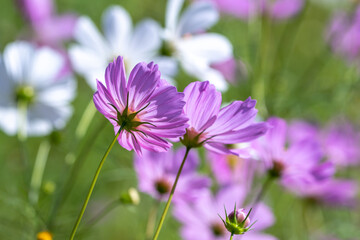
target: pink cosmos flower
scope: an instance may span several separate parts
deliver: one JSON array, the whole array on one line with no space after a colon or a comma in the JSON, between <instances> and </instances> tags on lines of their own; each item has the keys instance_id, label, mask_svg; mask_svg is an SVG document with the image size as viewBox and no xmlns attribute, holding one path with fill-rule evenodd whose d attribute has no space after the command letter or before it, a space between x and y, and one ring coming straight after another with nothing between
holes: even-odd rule
<instances>
[{"instance_id":1,"label":"pink cosmos flower","mask_svg":"<svg viewBox=\"0 0 360 240\"><path fill-rule=\"evenodd\" d=\"M295 142L288 142L288 131L286 122L282 119L273 117L266 120L269 125L269 130L265 136L254 143L254 148L256 149L258 157L264 163L265 167L273 177L279 177L284 185L289 181L297 181L314 182L317 178L315 173L317 168L321 166L322 153L320 144L316 141L311 139ZM289 147L285 146L289 143Z\"/></svg>"},{"instance_id":2,"label":"pink cosmos flower","mask_svg":"<svg viewBox=\"0 0 360 240\"><path fill-rule=\"evenodd\" d=\"M258 162L253 160L250 156L244 156L243 151L247 151L248 149L233 149L231 150L239 154L239 157L232 154L220 154L209 151L206 158L210 161L211 168L218 183L222 186L226 186L234 184L238 184L250 189L255 172Z\"/></svg>"},{"instance_id":3,"label":"pink cosmos flower","mask_svg":"<svg viewBox=\"0 0 360 240\"><path fill-rule=\"evenodd\" d=\"M360 7L358 7L353 14L347 14L343 12L337 13L332 20L328 29L327 35L327 39L330 45L334 52L343 57L349 62L353 62L360 59Z\"/></svg>"},{"instance_id":4,"label":"pink cosmos flower","mask_svg":"<svg viewBox=\"0 0 360 240\"><path fill-rule=\"evenodd\" d=\"M136 153L141 154L142 148L147 150L160 152L168 150L172 145L165 138L175 139L183 135L187 126L187 118L182 114L184 103L183 98L184 94L177 92L176 88L160 78L161 73L158 70L158 66L152 62L148 64L144 63L137 64L131 72L127 82L123 58L119 57L107 66L105 73L105 79L106 87L97 79L97 90L94 95L93 99L96 107L114 126L115 134L122 127L118 140L119 144L128 150L134 149Z\"/></svg>"},{"instance_id":5,"label":"pink cosmos flower","mask_svg":"<svg viewBox=\"0 0 360 240\"><path fill-rule=\"evenodd\" d=\"M278 20L290 18L294 16L299 13L302 8L304 4L304 0L204 0L209 1L214 3L221 12L232 15L239 18L244 19L248 19L262 14Z\"/></svg>"},{"instance_id":6,"label":"pink cosmos flower","mask_svg":"<svg viewBox=\"0 0 360 240\"><path fill-rule=\"evenodd\" d=\"M324 133L322 135L323 145L324 151L328 160L339 166L346 167L344 166L359 165L360 163L360 148L359 150L360 142L360 135L358 131L348 122L343 122L339 123L331 123L328 127L324 129Z\"/></svg>"},{"instance_id":7,"label":"pink cosmos flower","mask_svg":"<svg viewBox=\"0 0 360 240\"><path fill-rule=\"evenodd\" d=\"M77 17L73 14L56 15L55 13L54 0L18 0L21 9L25 16L29 21L36 35L35 37L37 42L48 45L55 46L59 45L62 41L71 39L73 36L73 32L75 24Z\"/></svg>"},{"instance_id":8,"label":"pink cosmos flower","mask_svg":"<svg viewBox=\"0 0 360 240\"><path fill-rule=\"evenodd\" d=\"M354 207L356 204L356 199L358 190L358 186L356 182L351 180L329 178L315 182L310 183L308 182L288 182L287 187L294 193L299 196L310 200L316 203L322 203L333 206Z\"/></svg>"},{"instance_id":9,"label":"pink cosmos flower","mask_svg":"<svg viewBox=\"0 0 360 240\"><path fill-rule=\"evenodd\" d=\"M292 142L297 142L309 139L316 141L320 144L325 158L339 167L344 167L354 165L358 165L360 162L360 152L359 148L360 140L360 133L348 121L332 122L329 125L322 129L311 123L303 121L294 121L289 127L289 137Z\"/></svg>"},{"instance_id":10,"label":"pink cosmos flower","mask_svg":"<svg viewBox=\"0 0 360 240\"><path fill-rule=\"evenodd\" d=\"M207 194L203 194L192 204L183 202L175 205L173 216L182 224L181 231L181 236L186 240L196 240L200 239L207 240L228 240L230 236L218 214L225 219L224 212L224 206L230 213L234 208L235 202L237 207L242 207L245 201L246 193L242 188L232 186L230 187L221 189L214 197L209 191ZM275 220L271 209L263 203L260 203L255 206L256 210L254 214L252 212L249 216L252 222L256 222L251 230L240 236L242 240L257 240L261 239L272 240L276 240L276 237L260 232L273 225ZM245 207L245 212L249 211L250 207Z\"/></svg>"},{"instance_id":11,"label":"pink cosmos flower","mask_svg":"<svg viewBox=\"0 0 360 240\"><path fill-rule=\"evenodd\" d=\"M143 155L135 157L134 165L138 178L140 190L149 194L153 197L161 201L166 201L170 192L173 183L175 179L185 153L185 148L182 148L174 152L170 150L164 153L157 153L148 151L144 151ZM204 176L199 175L196 171L199 164L199 158L195 151L190 151L185 164L174 195L174 202L176 203L180 201L191 202L197 199L202 191L206 190L211 184L211 180Z\"/></svg>"},{"instance_id":12,"label":"pink cosmos flower","mask_svg":"<svg viewBox=\"0 0 360 240\"><path fill-rule=\"evenodd\" d=\"M184 107L185 114L189 119L188 123L189 125L184 136L181 140L184 145L188 147L199 147L203 145L209 150L222 154L227 154L231 153L237 155L234 151L229 150L225 145L251 141L259 137L265 133L267 129L267 123L253 123L257 112L255 108L256 101L249 98L244 101L235 101L227 106L220 109L222 100L221 93L216 90L215 86L207 82L194 82L189 84L184 91L185 97L184 99L186 103Z\"/></svg>"}]
</instances>

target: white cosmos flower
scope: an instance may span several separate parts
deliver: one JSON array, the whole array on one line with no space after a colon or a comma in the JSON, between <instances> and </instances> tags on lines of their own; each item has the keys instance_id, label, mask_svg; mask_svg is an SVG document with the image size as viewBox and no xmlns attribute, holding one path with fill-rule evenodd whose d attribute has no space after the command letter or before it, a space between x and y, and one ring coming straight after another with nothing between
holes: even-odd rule
<instances>
[{"instance_id":1,"label":"white cosmos flower","mask_svg":"<svg viewBox=\"0 0 360 240\"><path fill-rule=\"evenodd\" d=\"M228 85L223 75L218 71L210 67L211 64L223 62L233 57L233 53L232 46L228 39L222 35L214 33L205 33L205 31L215 24L218 20L219 16L215 7L210 2L198 2L192 3L179 17L184 0L169 0L167 6L166 12L165 27L163 34L165 50L163 46L163 52L178 60L187 73L194 76L203 81L207 80L216 86L219 90L223 91L227 89Z\"/></svg>"},{"instance_id":2,"label":"white cosmos flower","mask_svg":"<svg viewBox=\"0 0 360 240\"><path fill-rule=\"evenodd\" d=\"M155 61L157 63L163 63L169 66L170 71L163 71L169 74L173 74L171 68L175 63L168 62L166 59L157 59L156 56L161 45L160 26L153 20L147 19L137 24L133 30L132 21L126 10L119 6L111 6L104 11L102 18L102 26L104 35L101 34L93 22L88 17L84 16L79 18L76 24L74 33L75 39L78 43L70 48L69 54L74 70L85 77L89 85L96 90L96 79L103 79L104 72L108 64L114 60L119 55L123 56L128 73L138 62L147 61Z\"/></svg>"},{"instance_id":3,"label":"white cosmos flower","mask_svg":"<svg viewBox=\"0 0 360 240\"><path fill-rule=\"evenodd\" d=\"M26 128L25 130L28 136L37 136L49 134L52 130L64 127L72 112L71 102L75 96L76 90L76 83L73 77L69 75L65 76L61 75L65 62L64 57L54 50L48 47L44 47L36 48L33 44L18 41L7 45L4 50L3 56L0 57L0 128L9 135L13 135L17 133L22 126L21 114L18 108L19 102L26 106L27 111L25 124Z\"/></svg>"}]
</instances>

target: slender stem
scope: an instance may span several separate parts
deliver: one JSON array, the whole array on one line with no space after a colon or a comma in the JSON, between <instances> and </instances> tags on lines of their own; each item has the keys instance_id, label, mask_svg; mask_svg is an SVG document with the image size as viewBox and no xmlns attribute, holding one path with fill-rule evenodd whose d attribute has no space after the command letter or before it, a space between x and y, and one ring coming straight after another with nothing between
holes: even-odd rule
<instances>
[{"instance_id":1,"label":"slender stem","mask_svg":"<svg viewBox=\"0 0 360 240\"><path fill-rule=\"evenodd\" d=\"M117 140L118 137L122 129L122 127L121 127L110 145L109 146L102 159L97 169L86 198L79 215L75 224L73 230L69 239L72 240L74 239L77 229L81 221L83 215L85 211L95 185L101 170L104 163L110 151Z\"/></svg>"},{"instance_id":2,"label":"slender stem","mask_svg":"<svg viewBox=\"0 0 360 240\"><path fill-rule=\"evenodd\" d=\"M257 208L258 203L260 202L265 195L265 194L269 188L269 187L273 181L274 177L272 177L268 175L264 183L261 188L260 192L259 193L255 199L254 204L253 202L252 213L253 217L255 213Z\"/></svg>"},{"instance_id":3,"label":"slender stem","mask_svg":"<svg viewBox=\"0 0 360 240\"><path fill-rule=\"evenodd\" d=\"M28 105L22 101L19 101L17 105L17 109L19 118L17 123L18 125L17 137L18 139L20 151L20 158L22 166L22 172L23 170L22 178L24 186L26 186L26 191L29 191L29 185L28 185L30 177L30 171L27 146L26 144L27 136L27 109Z\"/></svg>"},{"instance_id":4,"label":"slender stem","mask_svg":"<svg viewBox=\"0 0 360 240\"><path fill-rule=\"evenodd\" d=\"M120 199L116 199L111 202L106 206L97 214L91 219L86 223L86 227L89 228L96 224L96 223L104 217L114 209L120 205L122 203L118 200Z\"/></svg>"},{"instance_id":5,"label":"slender stem","mask_svg":"<svg viewBox=\"0 0 360 240\"><path fill-rule=\"evenodd\" d=\"M266 84L266 62L267 58L270 33L270 25L269 21L266 17L262 17L261 22L261 28L260 45L259 49L257 53L257 57L254 72L252 78L253 82L252 89L252 96L257 99L259 104L258 107L259 111L261 112L263 116L267 116L267 110L265 100L266 102L266 94L265 90Z\"/></svg>"},{"instance_id":6,"label":"slender stem","mask_svg":"<svg viewBox=\"0 0 360 240\"><path fill-rule=\"evenodd\" d=\"M18 109L20 118L18 124L19 124L18 129L17 135L20 142L25 142L27 138L27 104L21 101L19 101L18 104Z\"/></svg>"},{"instance_id":7,"label":"slender stem","mask_svg":"<svg viewBox=\"0 0 360 240\"><path fill-rule=\"evenodd\" d=\"M232 232L229 240L232 240L233 239L233 235L234 235Z\"/></svg>"},{"instance_id":8,"label":"slender stem","mask_svg":"<svg viewBox=\"0 0 360 240\"><path fill-rule=\"evenodd\" d=\"M76 178L86 158L90 151L89 150L94 143L97 136L104 127L106 122L107 121L103 121L95 130L92 135L88 137L86 142L80 146L80 151L75 158L74 153L71 154L75 160L70 173L65 181L61 190L57 194L57 196L50 212L49 218L48 223L49 221L49 228L52 229L54 219L57 213L57 212L66 201L72 189L75 184ZM71 155L68 154L67 157Z\"/></svg>"},{"instance_id":9,"label":"slender stem","mask_svg":"<svg viewBox=\"0 0 360 240\"><path fill-rule=\"evenodd\" d=\"M182 161L181 165L179 169L175 180L173 185L167 202L165 206L165 208L163 212L158 226L155 234L153 238L153 240L156 240L158 237L163 224L169 208L175 191L177 184L179 178L183 168L185 162L187 158L189 152L191 148L187 146L186 150L185 155Z\"/></svg>"},{"instance_id":10,"label":"slender stem","mask_svg":"<svg viewBox=\"0 0 360 240\"><path fill-rule=\"evenodd\" d=\"M160 202L157 200L155 200L153 205L149 213L146 229L146 239L151 239L151 236L153 236L156 219L159 206Z\"/></svg>"},{"instance_id":11,"label":"slender stem","mask_svg":"<svg viewBox=\"0 0 360 240\"><path fill-rule=\"evenodd\" d=\"M48 140L45 140L40 144L36 158L31 178L30 184L29 199L30 203L35 204L38 202L39 195L39 191L41 186L44 170L47 162L48 156L50 149L50 144Z\"/></svg>"},{"instance_id":12,"label":"slender stem","mask_svg":"<svg viewBox=\"0 0 360 240\"><path fill-rule=\"evenodd\" d=\"M75 137L78 139L82 139L84 136L94 116L96 112L96 109L94 105L92 100L91 100L85 110L83 114L75 131Z\"/></svg>"}]
</instances>

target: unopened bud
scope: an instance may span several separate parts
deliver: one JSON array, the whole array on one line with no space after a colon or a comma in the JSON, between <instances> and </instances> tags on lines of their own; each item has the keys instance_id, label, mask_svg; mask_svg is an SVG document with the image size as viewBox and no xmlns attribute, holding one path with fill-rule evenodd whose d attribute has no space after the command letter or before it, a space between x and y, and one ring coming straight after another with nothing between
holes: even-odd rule
<instances>
[{"instance_id":1,"label":"unopened bud","mask_svg":"<svg viewBox=\"0 0 360 240\"><path fill-rule=\"evenodd\" d=\"M241 209L237 209L234 215L234 211L229 214L228 217L230 221L230 222L235 223L243 223L243 227L245 228L249 226L250 224L250 219L251 218L247 217L247 213L246 215L243 208Z\"/></svg>"},{"instance_id":2,"label":"unopened bud","mask_svg":"<svg viewBox=\"0 0 360 240\"><path fill-rule=\"evenodd\" d=\"M120 201L123 205L124 204L138 205L140 201L140 197L138 191L134 188L129 188L127 191L122 193L120 197Z\"/></svg>"},{"instance_id":3,"label":"unopened bud","mask_svg":"<svg viewBox=\"0 0 360 240\"><path fill-rule=\"evenodd\" d=\"M236 205L233 212L228 215L227 215L226 208L225 210L226 220L224 220L220 217L222 220L226 229L233 235L238 235L243 234L249 230L251 226L248 225L250 225L250 221L249 217L251 210L246 214L243 208L241 209L236 209Z\"/></svg>"}]
</instances>

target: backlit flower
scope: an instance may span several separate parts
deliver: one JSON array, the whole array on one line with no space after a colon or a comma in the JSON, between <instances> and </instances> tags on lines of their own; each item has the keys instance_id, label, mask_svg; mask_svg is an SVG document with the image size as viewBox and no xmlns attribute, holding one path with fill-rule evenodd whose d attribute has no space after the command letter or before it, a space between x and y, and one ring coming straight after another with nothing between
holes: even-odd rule
<instances>
[{"instance_id":1,"label":"backlit flower","mask_svg":"<svg viewBox=\"0 0 360 240\"><path fill-rule=\"evenodd\" d=\"M238 155L233 151L229 150L225 145L251 141L259 137L265 133L267 129L267 123L254 123L257 112L255 108L256 101L249 98L244 101L235 101L227 106L220 109L222 100L221 93L216 90L215 86L207 82L194 82L189 84L184 91L185 95L184 99L186 103L184 107L184 111L189 120L189 125L184 136L181 141L186 147L199 147L203 145L207 149L218 153L225 154L232 153Z\"/></svg>"},{"instance_id":2,"label":"backlit flower","mask_svg":"<svg viewBox=\"0 0 360 240\"><path fill-rule=\"evenodd\" d=\"M174 139L183 135L185 131L187 119L182 113L184 104L183 98L183 94L177 92L175 87L168 84L160 78L160 72L156 64L152 63L138 63L131 72L127 82L126 77L124 62L122 57L118 57L114 62L109 64L105 72L105 79L106 87L98 79L97 84L97 90L93 97L95 105L99 112L103 114L114 126L115 134L122 127L118 140L119 144L128 150L134 149L139 155L142 148L153 151L166 151L172 146L165 138L170 138Z\"/></svg>"}]
</instances>

